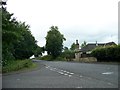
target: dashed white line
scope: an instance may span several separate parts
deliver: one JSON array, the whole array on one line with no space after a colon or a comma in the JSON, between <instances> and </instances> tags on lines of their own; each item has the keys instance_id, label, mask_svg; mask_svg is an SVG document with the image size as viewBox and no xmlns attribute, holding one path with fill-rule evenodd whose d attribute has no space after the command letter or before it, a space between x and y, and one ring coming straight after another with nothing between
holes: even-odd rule
<instances>
[{"instance_id":1,"label":"dashed white line","mask_svg":"<svg viewBox=\"0 0 120 90\"><path fill-rule=\"evenodd\" d=\"M80 77L83 77L81 74Z\"/></svg>"},{"instance_id":2,"label":"dashed white line","mask_svg":"<svg viewBox=\"0 0 120 90\"><path fill-rule=\"evenodd\" d=\"M75 73L71 73L69 74L73 74Z\"/></svg>"},{"instance_id":3,"label":"dashed white line","mask_svg":"<svg viewBox=\"0 0 120 90\"><path fill-rule=\"evenodd\" d=\"M54 69L49 69L52 70Z\"/></svg>"},{"instance_id":4,"label":"dashed white line","mask_svg":"<svg viewBox=\"0 0 120 90\"><path fill-rule=\"evenodd\" d=\"M57 68L52 68L55 69Z\"/></svg>"},{"instance_id":5,"label":"dashed white line","mask_svg":"<svg viewBox=\"0 0 120 90\"><path fill-rule=\"evenodd\" d=\"M61 72L60 72L60 74L65 74Z\"/></svg>"},{"instance_id":6,"label":"dashed white line","mask_svg":"<svg viewBox=\"0 0 120 90\"><path fill-rule=\"evenodd\" d=\"M67 75L70 77L72 77L72 75Z\"/></svg>"},{"instance_id":7,"label":"dashed white line","mask_svg":"<svg viewBox=\"0 0 120 90\"><path fill-rule=\"evenodd\" d=\"M62 72L66 72L68 71L64 71Z\"/></svg>"},{"instance_id":8,"label":"dashed white line","mask_svg":"<svg viewBox=\"0 0 120 90\"><path fill-rule=\"evenodd\" d=\"M65 74L63 75L67 75L69 74Z\"/></svg>"},{"instance_id":9,"label":"dashed white line","mask_svg":"<svg viewBox=\"0 0 120 90\"><path fill-rule=\"evenodd\" d=\"M67 72L65 73L69 73L71 72Z\"/></svg>"},{"instance_id":10,"label":"dashed white line","mask_svg":"<svg viewBox=\"0 0 120 90\"><path fill-rule=\"evenodd\" d=\"M21 79L16 79L19 80Z\"/></svg>"},{"instance_id":11,"label":"dashed white line","mask_svg":"<svg viewBox=\"0 0 120 90\"><path fill-rule=\"evenodd\" d=\"M112 83L107 83L110 85L112 85Z\"/></svg>"},{"instance_id":12,"label":"dashed white line","mask_svg":"<svg viewBox=\"0 0 120 90\"><path fill-rule=\"evenodd\" d=\"M77 86L79 87L75 87L78 88L82 88L82 86Z\"/></svg>"},{"instance_id":13,"label":"dashed white line","mask_svg":"<svg viewBox=\"0 0 120 90\"><path fill-rule=\"evenodd\" d=\"M107 74L105 75L109 74L113 74L113 72L106 72L101 74Z\"/></svg>"}]
</instances>

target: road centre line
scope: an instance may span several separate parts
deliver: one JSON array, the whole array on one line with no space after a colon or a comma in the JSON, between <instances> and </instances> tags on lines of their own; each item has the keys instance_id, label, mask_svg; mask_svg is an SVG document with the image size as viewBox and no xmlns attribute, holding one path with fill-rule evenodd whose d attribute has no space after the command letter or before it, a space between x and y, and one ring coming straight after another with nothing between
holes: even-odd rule
<instances>
[{"instance_id":1,"label":"road centre line","mask_svg":"<svg viewBox=\"0 0 120 90\"><path fill-rule=\"evenodd\" d=\"M65 73L64 75L69 75Z\"/></svg>"},{"instance_id":2,"label":"road centre line","mask_svg":"<svg viewBox=\"0 0 120 90\"><path fill-rule=\"evenodd\" d=\"M71 77L73 75L71 74L75 74L64 70L62 70L48 66L45 68L49 68L49 70L58 72L59 73L63 75Z\"/></svg>"}]
</instances>

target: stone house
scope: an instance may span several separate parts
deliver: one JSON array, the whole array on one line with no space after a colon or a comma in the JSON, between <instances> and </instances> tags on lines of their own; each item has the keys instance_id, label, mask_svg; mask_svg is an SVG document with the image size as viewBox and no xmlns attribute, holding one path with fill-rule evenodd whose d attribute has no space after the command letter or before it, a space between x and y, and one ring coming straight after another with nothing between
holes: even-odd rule
<instances>
[{"instance_id":1,"label":"stone house","mask_svg":"<svg viewBox=\"0 0 120 90\"><path fill-rule=\"evenodd\" d=\"M77 39L76 42L76 46L75 53L76 51L75 56L75 60L77 60L77 62L80 58L85 57L89 57L91 52L93 52L91 51L97 47L104 47L110 45L117 45L113 42L103 43L96 43L98 42L94 43L89 43L84 47L80 49L79 48L79 44Z\"/></svg>"}]
</instances>

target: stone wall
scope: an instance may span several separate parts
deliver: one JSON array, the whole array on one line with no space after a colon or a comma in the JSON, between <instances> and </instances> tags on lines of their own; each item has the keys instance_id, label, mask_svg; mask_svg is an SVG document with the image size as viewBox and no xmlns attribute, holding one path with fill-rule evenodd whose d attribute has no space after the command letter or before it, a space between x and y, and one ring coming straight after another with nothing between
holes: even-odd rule
<instances>
[{"instance_id":1,"label":"stone wall","mask_svg":"<svg viewBox=\"0 0 120 90\"><path fill-rule=\"evenodd\" d=\"M85 57L83 58L78 58L80 59L76 61L83 62L97 62L97 59L94 57Z\"/></svg>"}]
</instances>

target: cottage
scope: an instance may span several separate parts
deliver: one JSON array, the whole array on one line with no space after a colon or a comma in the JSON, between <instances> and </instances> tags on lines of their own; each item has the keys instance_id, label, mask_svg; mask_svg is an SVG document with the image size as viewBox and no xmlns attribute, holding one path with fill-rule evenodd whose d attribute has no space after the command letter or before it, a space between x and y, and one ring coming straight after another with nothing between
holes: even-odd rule
<instances>
[{"instance_id":1,"label":"cottage","mask_svg":"<svg viewBox=\"0 0 120 90\"><path fill-rule=\"evenodd\" d=\"M99 43L95 42L97 43L89 43L84 47L80 49L81 52L85 54L90 54L92 50L96 48L97 47L104 47L110 45L117 45L113 42L103 43Z\"/></svg>"},{"instance_id":2,"label":"cottage","mask_svg":"<svg viewBox=\"0 0 120 90\"><path fill-rule=\"evenodd\" d=\"M89 56L93 49L95 49L97 47L104 47L110 45L117 45L113 42L103 43L97 43L97 40L96 43L89 43L85 46L83 48L79 49L79 44L77 39L76 41L76 46L75 53L76 51L75 56L75 60L77 61L82 57L84 57Z\"/></svg>"}]
</instances>

